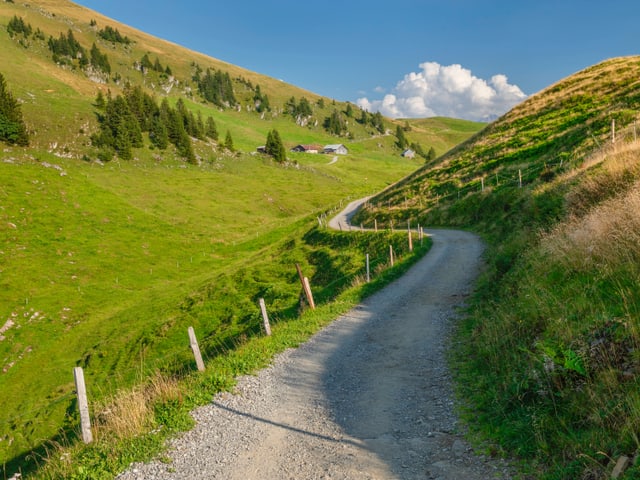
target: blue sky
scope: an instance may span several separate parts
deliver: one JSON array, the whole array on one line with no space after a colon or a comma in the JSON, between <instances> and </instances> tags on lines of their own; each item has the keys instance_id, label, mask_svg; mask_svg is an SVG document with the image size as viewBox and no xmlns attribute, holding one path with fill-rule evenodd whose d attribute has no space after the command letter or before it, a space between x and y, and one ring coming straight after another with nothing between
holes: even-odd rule
<instances>
[{"instance_id":1,"label":"blue sky","mask_svg":"<svg viewBox=\"0 0 640 480\"><path fill-rule=\"evenodd\" d=\"M322 1L278 0L175 1L159 0L76 0L76 2L138 29L230 63L280 79L313 92L397 117L443 115L480 120L502 114L517 102L569 75L608 58L640 54L640 2L632 0L606 2L590 0L487 0L483 1L465 0L326 0Z\"/></svg>"}]
</instances>

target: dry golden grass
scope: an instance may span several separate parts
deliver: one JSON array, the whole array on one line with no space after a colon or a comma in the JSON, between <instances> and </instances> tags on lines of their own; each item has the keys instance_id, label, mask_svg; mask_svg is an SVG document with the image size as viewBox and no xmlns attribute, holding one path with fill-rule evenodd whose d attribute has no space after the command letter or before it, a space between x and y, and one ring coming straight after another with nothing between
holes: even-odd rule
<instances>
[{"instance_id":1,"label":"dry golden grass","mask_svg":"<svg viewBox=\"0 0 640 480\"><path fill-rule=\"evenodd\" d=\"M584 179L579 188L568 197L569 208L573 215L542 239L543 248L557 260L579 271L594 268L613 268L623 263L640 259L640 182L636 181L640 170L640 145L636 143L621 147L617 153L604 153L602 158L593 160L601 163L601 169L597 174ZM590 209L601 197L612 197L594 208Z\"/></svg>"},{"instance_id":2,"label":"dry golden grass","mask_svg":"<svg viewBox=\"0 0 640 480\"><path fill-rule=\"evenodd\" d=\"M122 439L134 437L143 433L153 426L154 420L154 405L175 400L182 401L182 394L181 387L177 380L157 372L147 384L138 386L129 390L121 391L106 399L98 409L96 430L96 437L101 437Z\"/></svg>"}]
</instances>

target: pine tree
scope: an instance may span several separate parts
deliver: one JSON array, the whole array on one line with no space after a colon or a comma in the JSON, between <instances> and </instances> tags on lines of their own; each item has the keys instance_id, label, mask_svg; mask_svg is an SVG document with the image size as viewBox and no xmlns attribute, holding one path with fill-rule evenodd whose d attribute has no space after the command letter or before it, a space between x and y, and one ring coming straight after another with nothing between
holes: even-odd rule
<instances>
[{"instance_id":1,"label":"pine tree","mask_svg":"<svg viewBox=\"0 0 640 480\"><path fill-rule=\"evenodd\" d=\"M312 115L313 111L311 105L308 100L304 97L301 97L301 98L297 107L296 114L297 115L299 115L307 117Z\"/></svg>"},{"instance_id":2,"label":"pine tree","mask_svg":"<svg viewBox=\"0 0 640 480\"><path fill-rule=\"evenodd\" d=\"M94 42L92 48L90 52L90 61L91 65L100 70L108 74L111 72L111 67L107 55L102 53Z\"/></svg>"},{"instance_id":3,"label":"pine tree","mask_svg":"<svg viewBox=\"0 0 640 480\"><path fill-rule=\"evenodd\" d=\"M352 118L353 116L353 109L351 104L349 103L348 103L346 108L345 113L347 117Z\"/></svg>"},{"instance_id":4,"label":"pine tree","mask_svg":"<svg viewBox=\"0 0 640 480\"><path fill-rule=\"evenodd\" d=\"M32 28L30 24L24 22L23 18L14 16L7 25L7 31L12 38L19 33L23 35L24 37L28 37L32 32Z\"/></svg>"},{"instance_id":5,"label":"pine tree","mask_svg":"<svg viewBox=\"0 0 640 480\"><path fill-rule=\"evenodd\" d=\"M128 103L124 97L118 95L116 98L108 100L105 110L104 116L101 121L101 132L99 136L94 136L93 140L96 145L111 148L116 151L121 158L126 160L132 157L132 148L138 148L143 146L142 135L140 125L135 115L131 112Z\"/></svg>"},{"instance_id":6,"label":"pine tree","mask_svg":"<svg viewBox=\"0 0 640 480\"><path fill-rule=\"evenodd\" d=\"M368 113L366 110L362 109L361 110L360 120L356 120L361 124L366 126L368 123L369 122Z\"/></svg>"},{"instance_id":7,"label":"pine tree","mask_svg":"<svg viewBox=\"0 0 640 480\"><path fill-rule=\"evenodd\" d=\"M106 107L106 102L103 94L102 91L98 91L98 93L95 101L94 106L99 109L102 110Z\"/></svg>"},{"instance_id":8,"label":"pine tree","mask_svg":"<svg viewBox=\"0 0 640 480\"><path fill-rule=\"evenodd\" d=\"M346 123L344 119L340 113L335 109L334 109L330 117L326 117L323 124L324 127L328 132L338 136L341 135L347 131Z\"/></svg>"},{"instance_id":9,"label":"pine tree","mask_svg":"<svg viewBox=\"0 0 640 480\"><path fill-rule=\"evenodd\" d=\"M167 129L161 118L159 112L158 115L154 116L151 122L149 133L150 140L152 144L160 150L164 150L168 147L169 143L169 139Z\"/></svg>"},{"instance_id":10,"label":"pine tree","mask_svg":"<svg viewBox=\"0 0 640 480\"><path fill-rule=\"evenodd\" d=\"M227 131L224 143L224 147L228 150L232 152L234 152L234 146L232 137L230 131Z\"/></svg>"},{"instance_id":11,"label":"pine tree","mask_svg":"<svg viewBox=\"0 0 640 480\"><path fill-rule=\"evenodd\" d=\"M145 53L141 59L140 64L143 70L149 70L153 68L153 64L146 53Z\"/></svg>"},{"instance_id":12,"label":"pine tree","mask_svg":"<svg viewBox=\"0 0 640 480\"><path fill-rule=\"evenodd\" d=\"M216 124L214 120L210 115L207 119L206 124L206 128L205 132L206 136L216 141L218 140L218 132Z\"/></svg>"},{"instance_id":13,"label":"pine tree","mask_svg":"<svg viewBox=\"0 0 640 480\"><path fill-rule=\"evenodd\" d=\"M384 134L385 132L385 127L383 118L381 113L380 112L376 112L372 117L370 121L371 125L380 133Z\"/></svg>"},{"instance_id":14,"label":"pine tree","mask_svg":"<svg viewBox=\"0 0 640 480\"><path fill-rule=\"evenodd\" d=\"M29 143L28 133L22 117L22 113L18 103L7 89L5 80L2 74L0 74L0 141L4 141L11 144L15 144L21 146L27 146Z\"/></svg>"},{"instance_id":15,"label":"pine tree","mask_svg":"<svg viewBox=\"0 0 640 480\"><path fill-rule=\"evenodd\" d=\"M396 129L396 137L397 139L396 144L398 148L402 150L406 149L408 142L405 136L404 131L399 125L398 125Z\"/></svg>"},{"instance_id":16,"label":"pine tree","mask_svg":"<svg viewBox=\"0 0 640 480\"><path fill-rule=\"evenodd\" d=\"M266 153L274 158L277 162L282 163L286 161L286 152L280 136L277 130L275 129L268 132L265 148Z\"/></svg>"}]
</instances>

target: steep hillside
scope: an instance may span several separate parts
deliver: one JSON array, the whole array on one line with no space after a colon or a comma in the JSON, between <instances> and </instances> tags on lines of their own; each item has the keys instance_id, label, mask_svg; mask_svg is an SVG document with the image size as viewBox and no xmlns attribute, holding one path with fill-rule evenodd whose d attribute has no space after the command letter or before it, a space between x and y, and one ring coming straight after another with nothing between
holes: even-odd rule
<instances>
[{"instance_id":1,"label":"steep hillside","mask_svg":"<svg viewBox=\"0 0 640 480\"><path fill-rule=\"evenodd\" d=\"M382 224L410 220L415 225L454 225L480 231L488 241L487 272L455 343L454 363L471 428L497 443L494 448L523 459L524 470L535 479L597 479L614 478L639 478L637 425L640 421L640 297L638 293L638 243L637 198L640 191L640 149L635 122L640 112L640 57L612 59L579 72L535 95L453 150L372 199L356 221Z\"/></svg>"}]
</instances>

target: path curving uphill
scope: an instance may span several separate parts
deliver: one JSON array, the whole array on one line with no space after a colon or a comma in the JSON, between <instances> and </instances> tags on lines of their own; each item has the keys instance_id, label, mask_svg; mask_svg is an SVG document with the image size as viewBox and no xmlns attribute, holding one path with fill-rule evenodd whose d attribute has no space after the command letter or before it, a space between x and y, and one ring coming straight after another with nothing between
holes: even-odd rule
<instances>
[{"instance_id":1,"label":"path curving uphill","mask_svg":"<svg viewBox=\"0 0 640 480\"><path fill-rule=\"evenodd\" d=\"M428 230L434 241L431 251L402 277L368 299L324 329L299 348L289 350L275 358L273 364L256 375L240 378L235 394L224 393L216 396L210 404L193 411L197 427L170 443L169 463L136 464L117 478L121 480L146 479L304 480L415 479L451 479L480 480L511 477L508 466L501 460L475 454L460 434L454 407L452 384L445 357L451 326L481 267L482 242L472 233L450 230ZM352 202L335 222L345 222L356 209L359 202Z\"/></svg>"}]
</instances>

